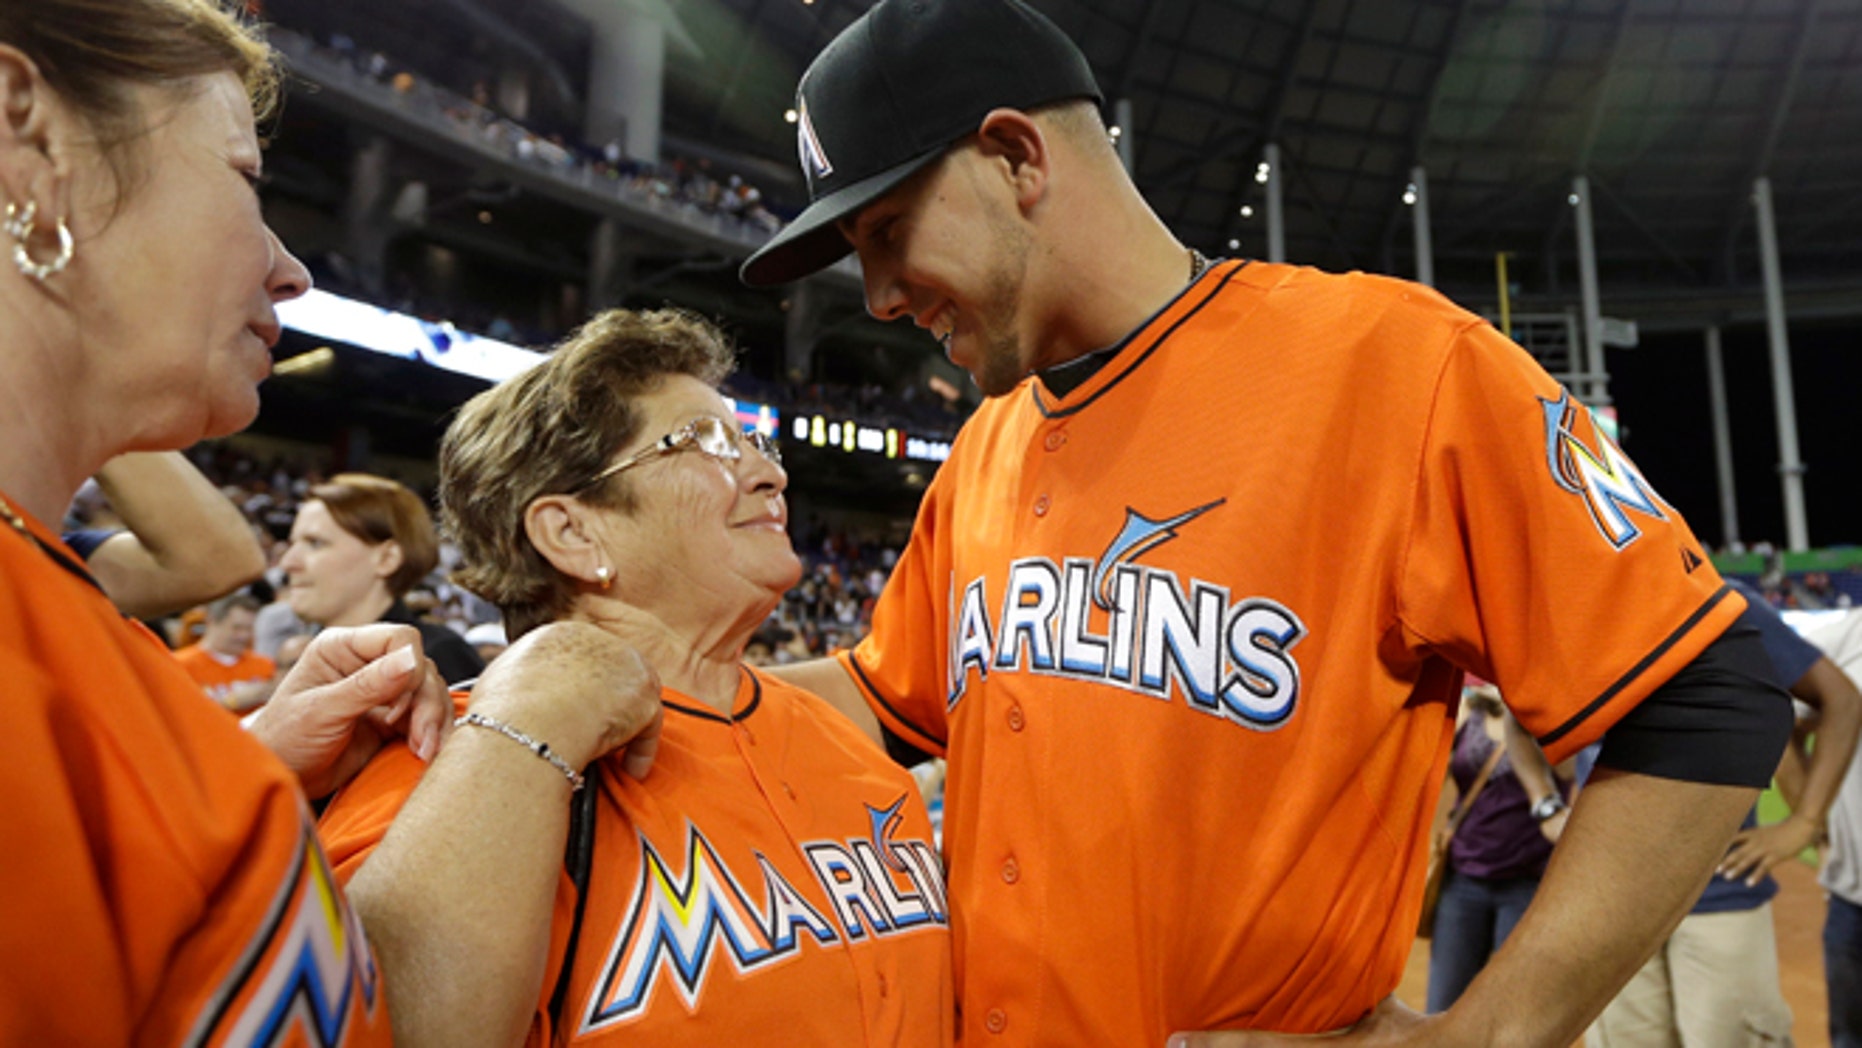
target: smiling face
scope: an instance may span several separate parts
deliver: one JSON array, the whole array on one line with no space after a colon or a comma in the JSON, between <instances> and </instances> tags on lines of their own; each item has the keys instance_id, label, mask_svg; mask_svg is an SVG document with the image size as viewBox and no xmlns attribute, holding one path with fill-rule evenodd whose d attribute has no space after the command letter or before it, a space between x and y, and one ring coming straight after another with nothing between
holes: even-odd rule
<instances>
[{"instance_id":1,"label":"smiling face","mask_svg":"<svg viewBox=\"0 0 1862 1048\"><path fill-rule=\"evenodd\" d=\"M288 600L294 612L306 621L322 625L354 626L375 622L394 600L386 581L400 563L399 548L391 541L371 545L342 527L322 501L310 500L302 505L292 527L289 547L279 564L291 579Z\"/></svg>"},{"instance_id":2,"label":"smiling face","mask_svg":"<svg viewBox=\"0 0 1862 1048\"><path fill-rule=\"evenodd\" d=\"M273 305L308 290L309 274L266 227L254 188L262 162L251 106L238 77L224 73L196 78L183 89L133 88L151 129L131 145L127 176L122 178L94 148L75 159L71 224L78 248L71 270L74 300L91 303L76 314L78 341L101 407L134 405L108 422L135 429L123 437L133 447L176 447L241 429L257 415L257 384L270 373L270 348L280 333Z\"/></svg>"},{"instance_id":3,"label":"smiling face","mask_svg":"<svg viewBox=\"0 0 1862 1048\"><path fill-rule=\"evenodd\" d=\"M986 397L1011 392L1037 363L1022 296L1033 242L1018 213L1013 193L1000 177L1000 167L968 145L961 145L860 212L840 227L861 261L869 313L885 321L907 316L937 337L951 361L967 370Z\"/></svg>"},{"instance_id":4,"label":"smiling face","mask_svg":"<svg viewBox=\"0 0 1862 1048\"><path fill-rule=\"evenodd\" d=\"M603 511L604 542L617 572L614 594L671 622L697 615L758 621L800 577L800 565L786 532L787 512L783 494L788 479L783 469L745 442L738 442L740 457L734 461L717 459L690 446L647 459L615 480L632 486L633 512ZM689 375L671 375L655 389L633 400L642 422L634 440L613 457L616 462L645 449L699 417L714 417L738 429L735 417L715 388Z\"/></svg>"}]
</instances>

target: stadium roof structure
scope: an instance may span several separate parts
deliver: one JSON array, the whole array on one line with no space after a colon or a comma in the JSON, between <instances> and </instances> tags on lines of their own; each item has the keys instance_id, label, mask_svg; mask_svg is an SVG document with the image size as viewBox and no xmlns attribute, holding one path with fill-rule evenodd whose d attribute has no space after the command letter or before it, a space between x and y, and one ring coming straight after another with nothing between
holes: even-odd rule
<instances>
[{"instance_id":1,"label":"stadium roof structure","mask_svg":"<svg viewBox=\"0 0 1862 1048\"><path fill-rule=\"evenodd\" d=\"M1574 299L1579 285L1572 180L1588 176L1600 278L1607 297L1636 299L1645 318L1677 326L1758 314L1760 267L1753 198L1756 178L1770 178L1783 272L1795 316L1862 316L1862 0L1038 0L1031 1L1082 45L1110 100L1128 100L1136 183L1179 237L1211 254L1266 255L1264 189L1255 176L1267 145L1279 146L1287 259L1326 267L1415 275L1409 188L1412 168L1424 169L1436 282L1467 302L1495 299L1495 253L1511 253L1511 273L1526 298ZM668 51L665 119L667 132L792 164L794 130L782 121L798 73L827 40L871 6L871 0L683 0L675 10L695 47ZM962 76L962 54L952 54L952 75Z\"/></svg>"}]
</instances>

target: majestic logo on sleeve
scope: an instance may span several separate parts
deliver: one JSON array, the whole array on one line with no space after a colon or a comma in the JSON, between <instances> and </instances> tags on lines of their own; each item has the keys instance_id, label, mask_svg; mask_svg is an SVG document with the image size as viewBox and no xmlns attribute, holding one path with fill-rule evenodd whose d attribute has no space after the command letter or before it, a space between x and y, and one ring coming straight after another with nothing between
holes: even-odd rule
<instances>
[{"instance_id":1,"label":"majestic logo on sleeve","mask_svg":"<svg viewBox=\"0 0 1862 1048\"><path fill-rule=\"evenodd\" d=\"M1633 464L1590 417L1587 409L1572 401L1567 390L1555 402L1539 398L1543 409L1547 462L1553 480L1564 490L1582 498L1600 534L1618 551L1639 539L1643 531L1630 512L1663 521L1669 520L1665 505ZM1582 427L1590 432L1594 448L1579 435L1580 418Z\"/></svg>"},{"instance_id":2,"label":"majestic logo on sleeve","mask_svg":"<svg viewBox=\"0 0 1862 1048\"><path fill-rule=\"evenodd\" d=\"M1001 604L991 603L985 576L962 585L950 632L948 704L954 709L973 681L987 680L991 673L1034 673L1107 685L1165 701L1180 692L1191 708L1256 729L1271 730L1284 724L1294 711L1300 693L1300 668L1291 651L1309 631L1299 617L1280 602L1261 596L1234 598L1229 587L1138 562L1138 558L1179 537L1179 530L1224 503L1220 500L1166 518L1152 518L1128 507L1121 530L1097 557L1021 558L1009 563Z\"/></svg>"},{"instance_id":3,"label":"majestic logo on sleeve","mask_svg":"<svg viewBox=\"0 0 1862 1048\"><path fill-rule=\"evenodd\" d=\"M359 994L365 1011L373 1015L377 1001L377 969L360 923L339 891L307 818L291 875L280 890L262 932L255 938L189 1044L288 1045L330 1046L342 1043Z\"/></svg>"},{"instance_id":4,"label":"majestic logo on sleeve","mask_svg":"<svg viewBox=\"0 0 1862 1048\"><path fill-rule=\"evenodd\" d=\"M697 1010L708 975L726 965L742 976L784 961L810 941L820 948L948 925L948 909L941 864L931 842L899 838L906 798L903 794L886 809L867 808L870 837L804 842L801 846L815 880L813 901L759 852L754 870L733 871L698 827L689 823L684 856L665 856L642 834L638 887L580 1025L581 1035L619 1024L644 1014L658 986L669 983L688 1012Z\"/></svg>"}]
</instances>

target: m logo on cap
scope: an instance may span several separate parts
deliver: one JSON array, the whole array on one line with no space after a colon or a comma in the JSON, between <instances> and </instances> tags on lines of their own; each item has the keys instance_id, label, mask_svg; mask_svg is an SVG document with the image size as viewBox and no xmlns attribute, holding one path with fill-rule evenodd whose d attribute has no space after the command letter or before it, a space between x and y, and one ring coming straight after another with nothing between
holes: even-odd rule
<instances>
[{"instance_id":1,"label":"m logo on cap","mask_svg":"<svg viewBox=\"0 0 1862 1048\"><path fill-rule=\"evenodd\" d=\"M811 181L833 174L833 166L821 145L804 99L798 103L798 150L801 167L810 174Z\"/></svg>"}]
</instances>

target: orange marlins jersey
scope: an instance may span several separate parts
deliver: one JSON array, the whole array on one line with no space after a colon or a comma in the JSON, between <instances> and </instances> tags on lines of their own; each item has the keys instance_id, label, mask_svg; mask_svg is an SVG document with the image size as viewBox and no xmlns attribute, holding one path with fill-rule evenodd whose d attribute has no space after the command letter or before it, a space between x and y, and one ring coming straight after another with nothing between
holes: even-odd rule
<instances>
[{"instance_id":1,"label":"orange marlins jersey","mask_svg":"<svg viewBox=\"0 0 1862 1048\"><path fill-rule=\"evenodd\" d=\"M1555 762L1589 742L1716 637L1740 612L1684 524L1560 386L1490 326L1418 284L1233 261L1215 266L1139 330L1085 383L1058 400L1036 381L984 405L965 427L924 498L909 546L882 595L870 637L844 658L890 731L949 758L945 834L963 1038L982 1044L1161 1044L1173 1030L1259 1028L1311 1033L1349 1025L1396 987L1414 935L1428 826L1446 764L1462 667L1494 681Z\"/></svg>"},{"instance_id":2,"label":"orange marlins jersey","mask_svg":"<svg viewBox=\"0 0 1862 1048\"><path fill-rule=\"evenodd\" d=\"M624 776L608 761L588 787L599 790L590 888L559 1029L553 1029L548 1004L562 970L576 899L567 873L558 886L548 966L528 1044L779 1045L856 1045L937 1048L951 1044L953 1006L947 900L929 819L912 779L837 712L815 696L747 669L729 720L676 691L663 692L666 715L656 762L644 783ZM338 796L323 817L322 833L342 881L354 875L415 786L423 766L402 747L386 749Z\"/></svg>"},{"instance_id":3,"label":"orange marlins jersey","mask_svg":"<svg viewBox=\"0 0 1862 1048\"><path fill-rule=\"evenodd\" d=\"M275 671L273 660L249 650L242 653L236 661L229 665L198 642L174 653L175 658L213 701L225 705L232 696L233 686L244 683L262 683L271 681Z\"/></svg>"},{"instance_id":4,"label":"orange marlins jersey","mask_svg":"<svg viewBox=\"0 0 1862 1048\"><path fill-rule=\"evenodd\" d=\"M375 957L330 873L292 774L201 693L155 636L125 620L50 532L33 525L44 551L0 520L0 678L4 678L9 722L0 736L0 834L8 843L0 873L0 1043L11 1045L363 1046L391 1043Z\"/></svg>"}]
</instances>

